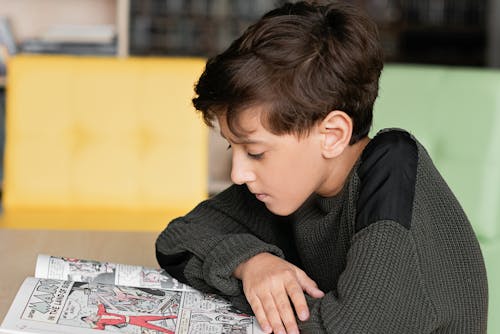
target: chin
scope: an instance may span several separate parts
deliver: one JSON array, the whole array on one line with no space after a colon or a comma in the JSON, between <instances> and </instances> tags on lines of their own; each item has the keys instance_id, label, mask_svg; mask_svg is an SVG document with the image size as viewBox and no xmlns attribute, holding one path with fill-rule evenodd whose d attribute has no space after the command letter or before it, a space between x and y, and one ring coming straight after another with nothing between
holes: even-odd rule
<instances>
[{"instance_id":1,"label":"chin","mask_svg":"<svg viewBox=\"0 0 500 334\"><path fill-rule=\"evenodd\" d=\"M282 207L270 205L266 203L266 206L269 211L276 215L281 216L286 216L290 215L295 212L297 208Z\"/></svg>"}]
</instances>

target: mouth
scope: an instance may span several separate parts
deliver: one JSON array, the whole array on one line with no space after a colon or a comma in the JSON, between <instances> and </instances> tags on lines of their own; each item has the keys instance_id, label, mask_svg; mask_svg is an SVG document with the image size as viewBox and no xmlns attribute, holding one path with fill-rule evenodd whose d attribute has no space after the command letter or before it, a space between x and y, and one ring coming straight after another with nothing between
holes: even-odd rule
<instances>
[{"instance_id":1,"label":"mouth","mask_svg":"<svg viewBox=\"0 0 500 334\"><path fill-rule=\"evenodd\" d=\"M260 194L256 193L255 195L257 199L261 201L265 201L269 196L266 194Z\"/></svg>"}]
</instances>

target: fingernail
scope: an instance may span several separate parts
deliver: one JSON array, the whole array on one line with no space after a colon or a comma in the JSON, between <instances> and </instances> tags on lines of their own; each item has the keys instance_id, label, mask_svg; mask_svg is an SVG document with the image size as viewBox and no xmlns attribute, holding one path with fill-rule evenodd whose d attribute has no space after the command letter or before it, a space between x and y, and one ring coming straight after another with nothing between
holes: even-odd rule
<instances>
[{"instance_id":1,"label":"fingernail","mask_svg":"<svg viewBox=\"0 0 500 334\"><path fill-rule=\"evenodd\" d=\"M301 313L300 311L299 318L299 319L303 321L307 320L308 316L309 316L308 313L309 312L303 311Z\"/></svg>"}]
</instances>

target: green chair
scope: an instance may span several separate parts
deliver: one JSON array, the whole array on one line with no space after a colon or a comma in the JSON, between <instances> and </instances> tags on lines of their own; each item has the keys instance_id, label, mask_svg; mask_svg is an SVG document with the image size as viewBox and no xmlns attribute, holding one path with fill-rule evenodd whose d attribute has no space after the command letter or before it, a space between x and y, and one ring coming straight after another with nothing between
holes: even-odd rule
<instances>
[{"instance_id":1,"label":"green chair","mask_svg":"<svg viewBox=\"0 0 500 334\"><path fill-rule=\"evenodd\" d=\"M479 239L486 264L489 284L489 310L488 333L500 333L500 317L494 317L500 313L500 71L483 69L388 64L383 71L380 84L380 94L375 106L372 135L382 128L393 127L404 128L413 134L424 144L436 165L461 203L468 216Z\"/></svg>"}]
</instances>

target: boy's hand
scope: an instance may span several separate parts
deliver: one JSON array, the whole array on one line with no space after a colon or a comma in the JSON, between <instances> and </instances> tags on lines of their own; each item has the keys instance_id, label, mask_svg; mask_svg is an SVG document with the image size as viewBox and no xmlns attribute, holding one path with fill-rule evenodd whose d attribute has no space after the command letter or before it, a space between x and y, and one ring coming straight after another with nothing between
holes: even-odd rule
<instances>
[{"instance_id":1,"label":"boy's hand","mask_svg":"<svg viewBox=\"0 0 500 334\"><path fill-rule=\"evenodd\" d=\"M240 264L234 271L234 276L242 281L245 295L260 325L265 332L279 334L298 334L299 332L294 313L294 308L299 319L305 322L309 317L309 312L305 297L304 291L314 298L320 298L324 296L323 292L317 288L317 284L300 269L292 264L280 258L269 253L261 253Z\"/></svg>"}]
</instances>

